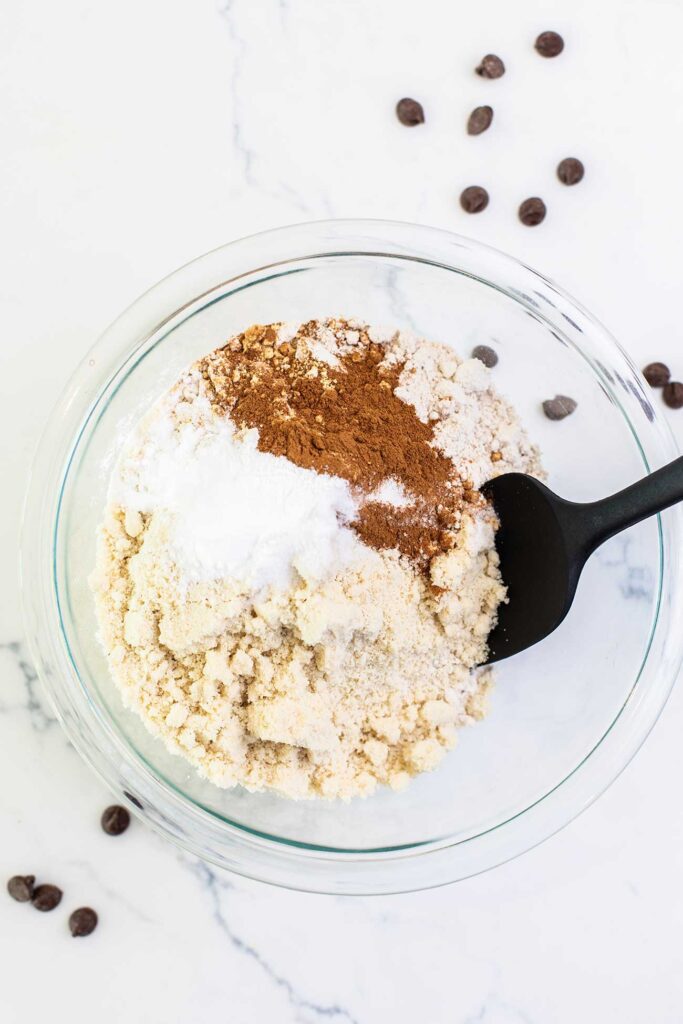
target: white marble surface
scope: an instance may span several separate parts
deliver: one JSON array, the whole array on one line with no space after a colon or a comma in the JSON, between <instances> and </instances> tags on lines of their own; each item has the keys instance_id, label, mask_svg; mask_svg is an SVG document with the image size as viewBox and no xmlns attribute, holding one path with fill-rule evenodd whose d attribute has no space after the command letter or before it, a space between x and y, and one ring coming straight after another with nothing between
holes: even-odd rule
<instances>
[{"instance_id":1,"label":"white marble surface","mask_svg":"<svg viewBox=\"0 0 683 1024\"><path fill-rule=\"evenodd\" d=\"M65 907L44 918L4 897L0 901L0 1021L27 1024L40 1020L144 1024L297 1022L541 1024L679 1022L683 997L683 817L680 798L683 689L679 686L644 750L605 796L564 832L514 863L447 889L404 897L355 899L300 895L220 875L165 845L137 823L118 841L102 835L96 821L109 796L81 762L47 711L22 644L15 566L20 506L28 461L46 413L75 364L110 319L146 287L188 258L241 234L305 218L370 215L425 222L467 233L506 249L557 278L610 326L639 362L663 357L683 376L679 267L683 200L680 185L683 84L679 69L683 6L678 0L494 0L468 4L431 0L131 0L102 5L85 0L4 0L0 14L0 311L0 448L2 459L0 630L0 877L28 869L65 887ZM65 910L83 902L99 908L102 926L91 938L75 944L65 932ZM589 172L581 187L568 191L553 180L554 163L569 152L584 157ZM551 210L545 224L532 231L517 224L513 211L521 197L544 194ZM423 99L428 124L410 132L394 122L393 104L404 93ZM485 214L469 218L457 208L459 190L474 181L488 185L494 199ZM496 131L468 140L462 125L471 106L492 99ZM535 57L530 42L545 27L564 32L567 52L555 63ZM482 83L470 72L478 57L491 50L505 56L510 72L501 82ZM670 421L683 440L683 411Z\"/></svg>"}]
</instances>

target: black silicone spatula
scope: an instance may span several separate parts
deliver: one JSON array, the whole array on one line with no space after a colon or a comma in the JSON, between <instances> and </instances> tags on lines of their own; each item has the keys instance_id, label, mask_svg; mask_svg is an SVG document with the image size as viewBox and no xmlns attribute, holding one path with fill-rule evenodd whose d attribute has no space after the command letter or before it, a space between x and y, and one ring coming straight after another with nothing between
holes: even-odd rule
<instances>
[{"instance_id":1,"label":"black silicone spatula","mask_svg":"<svg viewBox=\"0 0 683 1024\"><path fill-rule=\"evenodd\" d=\"M532 646L556 629L569 611L583 567L594 550L610 537L678 502L683 500L683 461L683 456L622 491L599 501L583 504L564 500L539 481L523 474L505 474L487 483L483 489L485 496L491 500L500 520L496 541L503 581L508 589L508 602L499 607L498 622L489 637L489 663L499 661Z\"/></svg>"}]
</instances>

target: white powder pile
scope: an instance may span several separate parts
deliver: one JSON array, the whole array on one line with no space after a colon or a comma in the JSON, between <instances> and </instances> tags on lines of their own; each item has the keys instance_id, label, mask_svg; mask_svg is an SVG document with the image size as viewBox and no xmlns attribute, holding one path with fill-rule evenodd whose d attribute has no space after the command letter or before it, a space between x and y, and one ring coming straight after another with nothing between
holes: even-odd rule
<instances>
[{"instance_id":1,"label":"white powder pile","mask_svg":"<svg viewBox=\"0 0 683 1024\"><path fill-rule=\"evenodd\" d=\"M272 788L292 798L366 796L379 782L401 789L415 773L433 768L455 742L458 728L481 716L491 673L475 669L486 656L486 639L504 594L494 547L495 516L486 506L465 509L452 549L432 559L427 577L395 550L372 550L348 527L358 509L347 483L258 450L255 430L238 432L228 418L213 411L199 370L191 367L175 387L143 418L127 444L113 476L108 511L99 532L97 565L92 577L102 641L124 700L170 748L188 759L202 775L219 785ZM396 393L435 427L435 441L463 476L478 484L502 471L538 471L538 459L511 408L492 388L490 371L474 360L461 361L448 349L402 333L373 330L362 324L330 320L307 328L306 345L321 365L334 365L342 354L369 337L384 348L387 363L404 364ZM409 501L397 480L386 479L370 498L401 507ZM278 327L278 344L296 338L296 328Z\"/></svg>"},{"instance_id":2,"label":"white powder pile","mask_svg":"<svg viewBox=\"0 0 683 1024\"><path fill-rule=\"evenodd\" d=\"M215 417L201 390L201 377L191 372L184 383L181 403L175 395L165 397L139 425L120 462L120 470L111 483L110 499L115 506L152 514L166 522L170 544L169 552L184 582L236 578L257 590L268 584L287 586L295 568L310 577L323 576L353 560L354 535L338 526L353 519L358 507L345 480L307 470L257 449L257 431L246 431L237 439L231 420Z\"/></svg>"}]
</instances>

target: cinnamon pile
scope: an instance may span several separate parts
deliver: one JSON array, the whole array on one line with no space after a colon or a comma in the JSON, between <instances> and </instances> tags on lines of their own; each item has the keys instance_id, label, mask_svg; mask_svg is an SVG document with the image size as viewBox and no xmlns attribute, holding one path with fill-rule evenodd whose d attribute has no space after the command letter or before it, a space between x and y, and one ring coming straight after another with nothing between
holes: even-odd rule
<instances>
[{"instance_id":1,"label":"cinnamon pile","mask_svg":"<svg viewBox=\"0 0 683 1024\"><path fill-rule=\"evenodd\" d=\"M394 394L403 365L384 365L384 350L361 331L353 348L339 355L336 366L328 359L315 359L312 353L317 321L302 326L294 339L278 345L278 325L254 326L205 358L200 365L215 409L230 416L238 427L258 429L260 450L288 458L298 466L347 479L360 501L359 516L351 525L365 543L377 549L396 548L424 570L434 555L453 547L464 502L481 503L481 495L459 477L450 459L432 445L433 427L420 421L413 407ZM373 493L387 480L396 480L406 494L406 503L399 506L372 499ZM348 325L341 321L331 321L342 332Z\"/></svg>"}]
</instances>

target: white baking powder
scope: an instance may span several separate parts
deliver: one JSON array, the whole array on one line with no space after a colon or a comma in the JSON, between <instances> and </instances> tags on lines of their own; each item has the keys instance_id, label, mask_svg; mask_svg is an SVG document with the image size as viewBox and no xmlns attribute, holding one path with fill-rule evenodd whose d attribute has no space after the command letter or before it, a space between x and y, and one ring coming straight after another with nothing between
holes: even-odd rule
<instances>
[{"instance_id":1,"label":"white baking powder","mask_svg":"<svg viewBox=\"0 0 683 1024\"><path fill-rule=\"evenodd\" d=\"M185 583L231 577L258 589L269 584L285 586L292 580L292 566L308 577L321 578L351 563L360 543L346 524L356 517L357 505L345 480L298 467L287 459L257 450L258 433L254 430L237 435L230 420L216 416L197 400L195 411L202 422L189 420L179 424L162 402L123 453L111 487L110 500L126 508L167 517L171 554Z\"/></svg>"}]
</instances>

